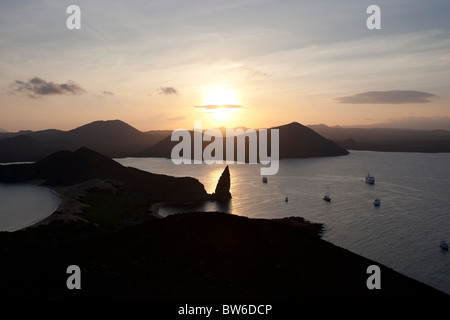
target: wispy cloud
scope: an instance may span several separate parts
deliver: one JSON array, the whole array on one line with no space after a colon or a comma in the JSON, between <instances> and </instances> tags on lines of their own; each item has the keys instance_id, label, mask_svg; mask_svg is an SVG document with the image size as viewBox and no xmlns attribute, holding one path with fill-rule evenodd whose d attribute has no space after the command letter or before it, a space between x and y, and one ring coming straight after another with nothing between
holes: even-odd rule
<instances>
[{"instance_id":1,"label":"wispy cloud","mask_svg":"<svg viewBox=\"0 0 450 320\"><path fill-rule=\"evenodd\" d=\"M113 92L109 91L102 91L102 95L107 96L112 96L115 94Z\"/></svg>"},{"instance_id":2,"label":"wispy cloud","mask_svg":"<svg viewBox=\"0 0 450 320\"><path fill-rule=\"evenodd\" d=\"M220 109L218 108L236 109L241 108L244 106L238 105L204 105L202 106L195 106L195 108L198 108L207 110Z\"/></svg>"},{"instance_id":3,"label":"wispy cloud","mask_svg":"<svg viewBox=\"0 0 450 320\"><path fill-rule=\"evenodd\" d=\"M349 96L339 97L334 99L339 103L356 104L395 104L418 103L428 103L433 101L431 100L437 98L437 96L433 94L425 92L410 90L393 90L389 91L370 91L357 94Z\"/></svg>"},{"instance_id":4,"label":"wispy cloud","mask_svg":"<svg viewBox=\"0 0 450 320\"><path fill-rule=\"evenodd\" d=\"M249 77L268 77L268 74L265 72L249 67L242 66L241 68L244 70L246 70L248 73Z\"/></svg>"},{"instance_id":5,"label":"wispy cloud","mask_svg":"<svg viewBox=\"0 0 450 320\"><path fill-rule=\"evenodd\" d=\"M82 94L86 92L82 87L78 85L74 82L70 80L66 83L59 84L51 82L46 81L38 77L34 77L26 82L19 80L15 80L10 86L13 90L15 92L25 93L34 98L34 97L48 95L77 95Z\"/></svg>"},{"instance_id":6,"label":"wispy cloud","mask_svg":"<svg viewBox=\"0 0 450 320\"><path fill-rule=\"evenodd\" d=\"M172 87L161 87L157 89L158 93L162 95L179 95L178 90Z\"/></svg>"},{"instance_id":7,"label":"wispy cloud","mask_svg":"<svg viewBox=\"0 0 450 320\"><path fill-rule=\"evenodd\" d=\"M185 120L186 118L186 116L179 116L175 117L168 118L165 120L172 121L176 121Z\"/></svg>"},{"instance_id":8,"label":"wispy cloud","mask_svg":"<svg viewBox=\"0 0 450 320\"><path fill-rule=\"evenodd\" d=\"M233 63L228 65L220 66L220 68L226 71L235 71L242 72L245 76L249 78L264 77L269 77L268 73L262 71L252 67L237 63Z\"/></svg>"}]
</instances>

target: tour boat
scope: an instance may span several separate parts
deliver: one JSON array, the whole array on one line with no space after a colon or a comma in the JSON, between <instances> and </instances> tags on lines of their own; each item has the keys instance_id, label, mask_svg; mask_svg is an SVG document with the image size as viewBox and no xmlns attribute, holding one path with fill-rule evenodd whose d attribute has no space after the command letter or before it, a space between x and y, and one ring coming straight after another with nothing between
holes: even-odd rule
<instances>
[{"instance_id":1,"label":"tour boat","mask_svg":"<svg viewBox=\"0 0 450 320\"><path fill-rule=\"evenodd\" d=\"M370 184L374 184L375 182L375 177L370 175L370 172L365 178L365 182Z\"/></svg>"},{"instance_id":2,"label":"tour boat","mask_svg":"<svg viewBox=\"0 0 450 320\"><path fill-rule=\"evenodd\" d=\"M326 202L331 202L331 197L329 195L329 190L327 187L326 193L323 198L323 200L328 201Z\"/></svg>"},{"instance_id":3,"label":"tour boat","mask_svg":"<svg viewBox=\"0 0 450 320\"><path fill-rule=\"evenodd\" d=\"M380 200L381 199L377 198L375 199L373 204L375 205L373 206L380 206Z\"/></svg>"}]
</instances>

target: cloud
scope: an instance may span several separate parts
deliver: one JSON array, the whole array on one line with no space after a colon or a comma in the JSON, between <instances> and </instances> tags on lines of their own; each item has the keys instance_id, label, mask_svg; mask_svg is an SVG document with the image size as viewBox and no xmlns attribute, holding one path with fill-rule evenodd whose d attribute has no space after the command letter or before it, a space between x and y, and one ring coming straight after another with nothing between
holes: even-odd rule
<instances>
[{"instance_id":1,"label":"cloud","mask_svg":"<svg viewBox=\"0 0 450 320\"><path fill-rule=\"evenodd\" d=\"M266 73L252 67L251 67L236 63L228 65L222 66L221 67L222 69L227 70L236 71L240 71L250 78L259 77L266 77L270 76Z\"/></svg>"},{"instance_id":2,"label":"cloud","mask_svg":"<svg viewBox=\"0 0 450 320\"><path fill-rule=\"evenodd\" d=\"M248 77L252 77L250 78L257 77L268 77L268 74L259 70L249 67L245 66L241 66L238 68L246 72L247 72Z\"/></svg>"},{"instance_id":3,"label":"cloud","mask_svg":"<svg viewBox=\"0 0 450 320\"><path fill-rule=\"evenodd\" d=\"M202 106L195 106L195 108L198 108L210 110L222 108L236 109L244 107L240 105L204 105Z\"/></svg>"},{"instance_id":4,"label":"cloud","mask_svg":"<svg viewBox=\"0 0 450 320\"><path fill-rule=\"evenodd\" d=\"M102 95L107 96L112 96L115 94L113 92L109 91L102 91Z\"/></svg>"},{"instance_id":5,"label":"cloud","mask_svg":"<svg viewBox=\"0 0 450 320\"><path fill-rule=\"evenodd\" d=\"M178 95L178 91L175 88L171 87L159 87L161 88L157 89L159 94L166 95Z\"/></svg>"},{"instance_id":6,"label":"cloud","mask_svg":"<svg viewBox=\"0 0 450 320\"><path fill-rule=\"evenodd\" d=\"M48 95L76 95L81 94L86 92L85 90L74 82L70 80L66 83L58 84L52 82L48 82L38 77L34 77L26 82L20 80L16 80L9 86L16 92L27 93L31 97L41 96Z\"/></svg>"},{"instance_id":7,"label":"cloud","mask_svg":"<svg viewBox=\"0 0 450 320\"><path fill-rule=\"evenodd\" d=\"M394 90L390 91L370 91L357 94L351 96L339 97L334 99L339 103L358 104L396 104L419 103L426 103L433 102L429 99L437 98L437 96L433 94L419 91L407 90Z\"/></svg>"},{"instance_id":8,"label":"cloud","mask_svg":"<svg viewBox=\"0 0 450 320\"><path fill-rule=\"evenodd\" d=\"M178 116L176 117L168 118L165 120L172 121L176 121L185 120L186 118L186 116Z\"/></svg>"}]
</instances>

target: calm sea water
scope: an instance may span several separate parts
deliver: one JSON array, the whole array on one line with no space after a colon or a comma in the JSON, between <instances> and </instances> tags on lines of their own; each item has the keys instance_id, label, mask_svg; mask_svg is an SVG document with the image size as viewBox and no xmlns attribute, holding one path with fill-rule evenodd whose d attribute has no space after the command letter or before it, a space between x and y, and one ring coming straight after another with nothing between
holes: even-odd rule
<instances>
[{"instance_id":1,"label":"calm sea water","mask_svg":"<svg viewBox=\"0 0 450 320\"><path fill-rule=\"evenodd\" d=\"M218 210L251 217L266 218L278 218L292 216L301 216L313 222L324 223L326 228L323 239L392 268L404 274L450 294L450 253L438 247L442 238L450 242L450 154L395 153L352 151L350 155L340 157L281 160L279 172L274 176L268 176L268 184L263 184L258 165L248 165L238 164L230 165L232 199L228 205L222 206L210 202L196 206L180 206L164 207L159 210L161 215L201 210L208 211ZM115 159L121 164L153 172L179 176L194 176L204 184L207 191L212 193L225 165L175 165L168 159L150 158ZM376 177L375 185L366 184L363 180L368 172ZM328 187L332 200L331 204L321 199ZM373 207L374 198L381 198L381 207Z\"/></svg>"},{"instance_id":2,"label":"calm sea water","mask_svg":"<svg viewBox=\"0 0 450 320\"><path fill-rule=\"evenodd\" d=\"M44 219L56 210L59 205L60 199L58 195L50 189L38 186L27 184L0 184L0 231L14 231L31 225Z\"/></svg>"}]
</instances>

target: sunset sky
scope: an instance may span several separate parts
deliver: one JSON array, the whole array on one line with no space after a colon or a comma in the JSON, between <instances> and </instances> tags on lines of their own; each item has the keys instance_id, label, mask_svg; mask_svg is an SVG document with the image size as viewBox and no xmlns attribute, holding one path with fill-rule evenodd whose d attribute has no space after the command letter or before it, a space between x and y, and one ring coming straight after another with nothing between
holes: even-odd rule
<instances>
[{"instance_id":1,"label":"sunset sky","mask_svg":"<svg viewBox=\"0 0 450 320\"><path fill-rule=\"evenodd\" d=\"M408 117L450 117L450 2L446 0L421 1L417 0L353 0L345 1L257 0L85 1L42 1L36 0L0 1L0 127L10 131L25 129L38 130L50 128L68 130L95 120L121 119L140 130L192 128L195 120L202 120L205 128L211 126L262 128L296 121L303 124L364 125ZM66 27L67 7L76 3L81 9L81 30L70 30ZM366 8L373 3L381 7L381 30L368 30Z\"/></svg>"}]
</instances>

